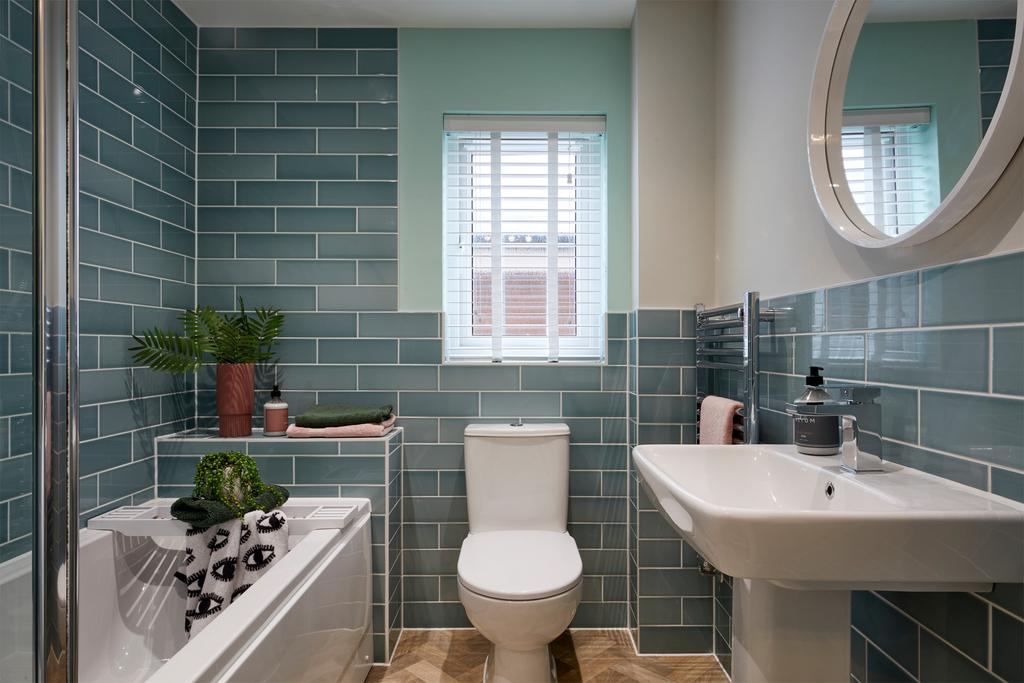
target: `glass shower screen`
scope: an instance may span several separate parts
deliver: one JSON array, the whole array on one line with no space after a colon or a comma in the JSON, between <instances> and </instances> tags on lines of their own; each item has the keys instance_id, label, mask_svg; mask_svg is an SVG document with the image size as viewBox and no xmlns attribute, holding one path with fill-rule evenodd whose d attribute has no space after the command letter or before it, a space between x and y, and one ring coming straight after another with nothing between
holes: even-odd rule
<instances>
[{"instance_id":1,"label":"glass shower screen","mask_svg":"<svg viewBox=\"0 0 1024 683\"><path fill-rule=\"evenodd\" d=\"M76 399L76 303L75 156L75 111L72 85L76 82L74 50L76 31L67 0L0 0L0 616L0 681L68 681L74 678L74 636L76 587L77 499L77 476Z\"/></svg>"}]
</instances>

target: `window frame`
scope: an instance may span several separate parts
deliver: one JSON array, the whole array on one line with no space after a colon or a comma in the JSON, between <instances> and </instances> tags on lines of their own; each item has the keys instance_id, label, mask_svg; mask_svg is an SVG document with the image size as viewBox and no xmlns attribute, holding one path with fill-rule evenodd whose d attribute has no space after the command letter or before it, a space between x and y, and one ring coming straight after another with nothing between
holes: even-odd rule
<instances>
[{"instance_id":1,"label":"window frame","mask_svg":"<svg viewBox=\"0 0 1024 683\"><path fill-rule=\"evenodd\" d=\"M451 365L535 364L606 365L608 358L607 302L608 290L608 227L607 136L604 116L533 115L445 115L442 137L442 261L443 267L442 364ZM472 291L474 285L471 266L469 279L451 277L450 237L456 232L449 228L449 136L462 133L490 134L500 148L503 135L548 133L550 154L561 155L558 134L598 136L600 157L599 168L599 224L597 230L574 234L598 237L600 272L596 279L577 279L575 288L577 325L581 319L596 321L596 333L583 336L557 336L558 355L553 359L540 353L549 348L551 335L502 335L500 340L515 339L514 349L537 350L537 356L495 354L495 336L449 335L449 315L454 314L462 321L471 321L474 310L472 296L458 298L454 312L450 289L456 282ZM579 283L591 285L597 281L596 301L580 301L580 293L594 294L593 287L579 287ZM472 165L472 159L460 157L456 163L466 168ZM555 296L557 301L559 282L556 256ZM502 278L499 286L504 289L506 281ZM492 275L490 286L493 290L495 283ZM545 287L547 296L551 297L551 290ZM561 328L556 319L554 330ZM503 351L506 345L502 342L499 348ZM583 355L590 349L594 355ZM564 354L574 350L578 354Z\"/></svg>"}]
</instances>

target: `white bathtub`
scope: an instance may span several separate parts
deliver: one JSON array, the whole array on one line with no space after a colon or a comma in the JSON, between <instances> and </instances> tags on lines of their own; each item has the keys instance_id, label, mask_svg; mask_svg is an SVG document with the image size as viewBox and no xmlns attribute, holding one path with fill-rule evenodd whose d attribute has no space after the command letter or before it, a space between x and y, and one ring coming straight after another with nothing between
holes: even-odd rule
<instances>
[{"instance_id":1,"label":"white bathtub","mask_svg":"<svg viewBox=\"0 0 1024 683\"><path fill-rule=\"evenodd\" d=\"M30 683L33 679L33 634L32 623L33 615L31 561L31 553L24 553L0 564L0 656L0 682L5 683Z\"/></svg>"},{"instance_id":2,"label":"white bathtub","mask_svg":"<svg viewBox=\"0 0 1024 683\"><path fill-rule=\"evenodd\" d=\"M85 529L80 532L79 573L79 682L86 683L172 683L230 681L238 683L277 682L322 682L362 683L372 663L371 588L369 501L362 499L292 499L285 508L310 504L358 504L342 528L314 530L290 538L290 552L204 630L187 642L183 631L184 587L174 577L184 545L184 536L127 536L117 532ZM0 577L17 582L29 577L27 556L21 571L0 572ZM0 662L6 653L0 645Z\"/></svg>"}]
</instances>

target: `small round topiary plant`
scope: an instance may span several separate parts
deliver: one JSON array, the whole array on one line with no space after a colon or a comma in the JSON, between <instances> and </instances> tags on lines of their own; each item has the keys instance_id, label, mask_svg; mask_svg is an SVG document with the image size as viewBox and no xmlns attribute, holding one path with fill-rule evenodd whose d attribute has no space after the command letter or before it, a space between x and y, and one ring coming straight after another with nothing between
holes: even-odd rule
<instances>
[{"instance_id":1,"label":"small round topiary plant","mask_svg":"<svg viewBox=\"0 0 1024 683\"><path fill-rule=\"evenodd\" d=\"M261 507L259 498L268 493L274 501L274 508L284 503L286 496L279 487L265 485L261 480L256 463L252 457L237 451L226 451L210 453L202 457L196 468L193 495L197 498L219 501L229 508L235 516L241 518L248 512Z\"/></svg>"}]
</instances>

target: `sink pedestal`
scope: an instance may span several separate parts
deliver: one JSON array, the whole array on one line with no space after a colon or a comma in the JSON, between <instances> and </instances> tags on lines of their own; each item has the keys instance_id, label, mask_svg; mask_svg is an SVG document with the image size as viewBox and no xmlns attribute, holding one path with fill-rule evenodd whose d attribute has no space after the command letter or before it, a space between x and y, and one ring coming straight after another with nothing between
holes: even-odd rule
<instances>
[{"instance_id":1,"label":"sink pedestal","mask_svg":"<svg viewBox=\"0 0 1024 683\"><path fill-rule=\"evenodd\" d=\"M850 591L791 590L779 587L765 580L734 579L733 648L732 680L736 683L848 683L850 668Z\"/></svg>"}]
</instances>

